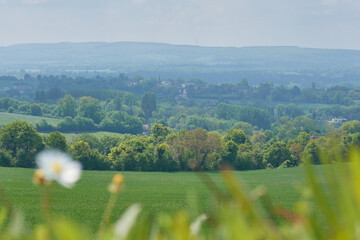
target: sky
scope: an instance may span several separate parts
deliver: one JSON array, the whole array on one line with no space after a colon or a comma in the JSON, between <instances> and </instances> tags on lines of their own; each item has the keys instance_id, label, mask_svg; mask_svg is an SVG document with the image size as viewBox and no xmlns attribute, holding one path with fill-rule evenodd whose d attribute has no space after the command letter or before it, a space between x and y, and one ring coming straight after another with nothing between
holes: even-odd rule
<instances>
[{"instance_id":1,"label":"sky","mask_svg":"<svg viewBox=\"0 0 360 240\"><path fill-rule=\"evenodd\" d=\"M255 46L295 46L317 48L360 49L360 0L0 0L0 46L5 46L22 43L82 42L113 42L122 41L155 42L178 44L210 46L230 46L234 47Z\"/></svg>"}]
</instances>

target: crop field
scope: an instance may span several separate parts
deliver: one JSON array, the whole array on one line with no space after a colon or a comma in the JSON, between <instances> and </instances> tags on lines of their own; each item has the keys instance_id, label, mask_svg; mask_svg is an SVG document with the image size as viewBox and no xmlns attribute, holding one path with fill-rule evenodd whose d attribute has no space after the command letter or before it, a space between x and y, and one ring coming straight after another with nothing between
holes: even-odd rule
<instances>
[{"instance_id":1,"label":"crop field","mask_svg":"<svg viewBox=\"0 0 360 240\"><path fill-rule=\"evenodd\" d=\"M126 208L134 203L140 203L145 211L150 211L156 214L163 212L171 214L180 209L196 209L201 212L208 208L213 206L214 200L213 195L196 173L190 172L165 173L155 172L121 172L125 177L125 187L119 198L112 216L113 220L117 219ZM67 217L76 222L83 223L96 230L109 197L107 187L115 172L107 171L83 171L81 180L71 189L66 189L56 184L52 185L52 210L54 214ZM265 186L274 205L280 205L290 209L299 198L299 186L301 186L303 176L302 167L286 169L276 169L235 172L237 178L245 184L249 190L261 185ZM0 184L4 189L10 201L16 209L20 209L24 214L28 225L32 225L41 221L41 211L40 190L32 182L33 169L7 168L1 167L0 172ZM207 173L222 191L226 191L220 173Z\"/></svg>"},{"instance_id":2,"label":"crop field","mask_svg":"<svg viewBox=\"0 0 360 240\"><path fill-rule=\"evenodd\" d=\"M28 115L11 113L0 112L0 125L4 125L12 122L18 120L24 120L33 125L40 122L43 118L44 119L50 124L55 125L61 121L61 119L52 118L37 116Z\"/></svg>"},{"instance_id":3,"label":"crop field","mask_svg":"<svg viewBox=\"0 0 360 240\"><path fill-rule=\"evenodd\" d=\"M62 119L43 117L28 115L21 114L11 113L0 112L0 125L5 125L14 121L18 120L22 120L26 121L31 124L34 125L44 119L50 124L55 125L57 125ZM122 136L123 134L111 132L101 131L97 131L99 132L89 132L90 134L95 136L99 138L105 135L109 135ZM81 134L82 133L62 133L65 137L68 143L73 143L77 136ZM48 133L41 133L44 135L48 135Z\"/></svg>"},{"instance_id":4,"label":"crop field","mask_svg":"<svg viewBox=\"0 0 360 240\"><path fill-rule=\"evenodd\" d=\"M115 136L120 137L124 134L112 132L101 131L97 131L99 132L86 132L88 133L95 136L95 137L100 138L106 135L111 136ZM78 136L82 134L83 133L62 133L65 137L66 140L68 144L72 144ZM41 135L46 136L50 135L48 134L50 133L41 133Z\"/></svg>"}]
</instances>

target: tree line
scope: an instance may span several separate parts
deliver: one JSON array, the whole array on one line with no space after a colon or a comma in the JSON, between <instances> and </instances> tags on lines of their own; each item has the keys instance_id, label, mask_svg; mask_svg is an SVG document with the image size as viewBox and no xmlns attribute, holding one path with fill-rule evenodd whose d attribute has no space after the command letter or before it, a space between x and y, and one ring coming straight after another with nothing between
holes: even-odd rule
<instances>
[{"instance_id":1,"label":"tree line","mask_svg":"<svg viewBox=\"0 0 360 240\"><path fill-rule=\"evenodd\" d=\"M25 167L31 168L35 166L34 157L38 152L45 148L52 148L68 152L77 160L81 162L84 168L90 170L146 171L186 171L197 170L214 171L226 166L231 166L237 170L249 170L254 169L291 167L301 165L303 158L310 158L314 163L318 163L322 151L330 151L333 141L345 156L352 146L360 146L360 121L345 122L337 131L330 133L326 136L316 138L305 132L300 132L293 138L289 138L281 141L272 131L255 131L250 135L245 134L243 130L233 129L222 135L217 132L209 132L203 129L185 130L173 132L167 127L161 124L154 124L151 128L151 135L138 136L126 134L120 137L114 136L105 136L98 138L90 134L79 135L69 146L64 136L59 132L53 132L48 135L40 135L35 128L25 121L16 121L6 125L0 131L0 166Z\"/></svg>"}]
</instances>

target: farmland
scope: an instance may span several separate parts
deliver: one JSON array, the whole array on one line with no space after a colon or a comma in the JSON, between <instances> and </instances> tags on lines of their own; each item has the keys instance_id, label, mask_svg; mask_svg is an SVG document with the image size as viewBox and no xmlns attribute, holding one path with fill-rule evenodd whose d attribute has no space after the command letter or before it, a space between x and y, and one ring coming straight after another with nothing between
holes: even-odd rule
<instances>
[{"instance_id":1,"label":"farmland","mask_svg":"<svg viewBox=\"0 0 360 240\"><path fill-rule=\"evenodd\" d=\"M62 120L60 119L52 118L36 116L26 115L22 114L10 113L0 112L0 125L4 125L12 122L18 120L24 120L28 122L33 125L34 125L44 119L50 124L56 124L60 122Z\"/></svg>"},{"instance_id":2,"label":"farmland","mask_svg":"<svg viewBox=\"0 0 360 240\"><path fill-rule=\"evenodd\" d=\"M199 178L196 173L190 172L162 173L158 172L121 172L125 177L125 187L112 214L114 220L129 206L134 203L140 203L145 211L150 211L156 214L164 212L171 213L183 208L197 209L202 212L214 203L212 195ZM72 189L65 189L55 184L52 189L54 214L66 216L76 222L82 223L96 229L108 200L109 194L106 188L115 172L109 171L83 171L82 180ZM236 176L251 190L260 185L266 186L273 204L291 208L299 197L299 188L303 175L300 167L285 169L275 169L235 172ZM40 191L32 182L33 169L11 168L0 168L0 181L10 201L16 209L20 209L24 214L28 225L33 225L41 221L40 206ZM224 190L220 173L207 173L219 187Z\"/></svg>"}]
</instances>

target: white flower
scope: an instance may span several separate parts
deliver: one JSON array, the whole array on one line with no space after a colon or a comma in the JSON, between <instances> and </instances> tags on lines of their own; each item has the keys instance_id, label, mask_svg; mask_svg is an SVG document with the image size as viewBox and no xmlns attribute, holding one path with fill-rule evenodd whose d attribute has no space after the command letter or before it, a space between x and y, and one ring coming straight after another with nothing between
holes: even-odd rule
<instances>
[{"instance_id":1,"label":"white flower","mask_svg":"<svg viewBox=\"0 0 360 240\"><path fill-rule=\"evenodd\" d=\"M45 179L50 181L55 180L60 184L70 189L75 183L75 182L79 180L81 173L81 169L82 167L80 163L75 161L67 154L59 151L51 150L46 150L39 153L36 157L36 161L38 168L43 170L44 172Z\"/></svg>"}]
</instances>

